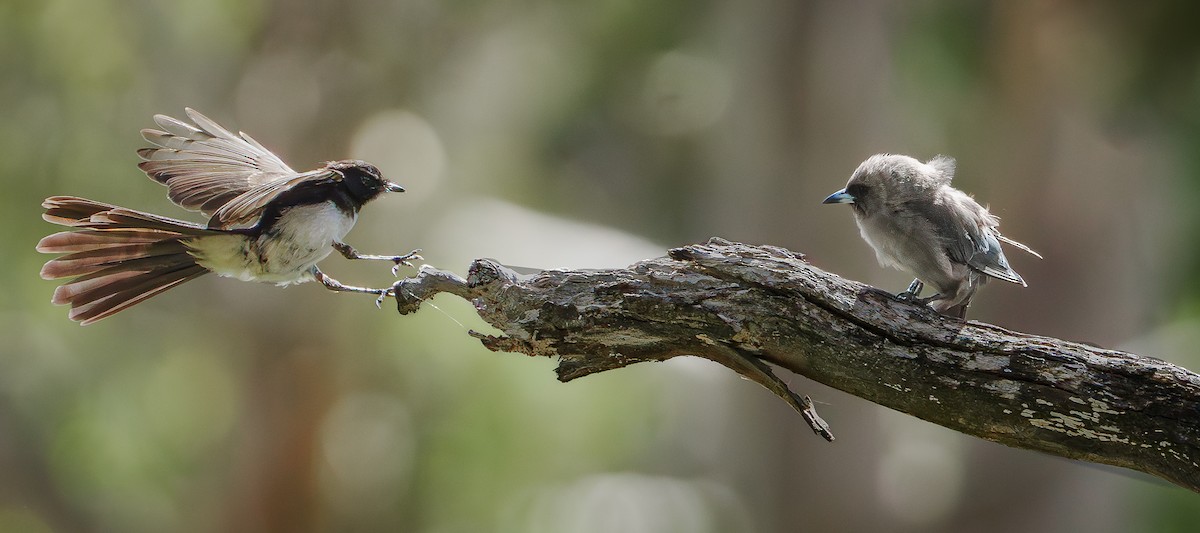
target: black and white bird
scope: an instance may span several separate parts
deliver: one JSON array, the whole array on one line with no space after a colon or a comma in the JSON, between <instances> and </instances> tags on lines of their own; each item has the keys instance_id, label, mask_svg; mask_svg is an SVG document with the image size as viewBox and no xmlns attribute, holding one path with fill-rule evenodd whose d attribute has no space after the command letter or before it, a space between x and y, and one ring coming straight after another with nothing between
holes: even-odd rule
<instances>
[{"instance_id":1,"label":"black and white bird","mask_svg":"<svg viewBox=\"0 0 1200 533\"><path fill-rule=\"evenodd\" d=\"M39 252L65 254L46 263L40 272L44 279L73 278L55 290L52 303L72 305L68 316L86 326L180 284L211 272L227 277L285 285L315 280L332 290L375 294L379 303L391 290L347 286L324 274L316 265L335 249L347 258L393 261L393 272L419 257L415 252L392 256L360 254L342 240L352 228L363 205L387 192L403 192L403 188L384 179L377 167L360 160L334 161L312 171L296 172L246 133L234 134L191 108L185 110L192 123L159 114L153 118L161 129L143 129L142 136L155 146L138 150L141 169L154 180L167 186L169 199L185 209L199 211L209 217L207 224L196 224L73 196L53 196L44 201L44 220L73 229L45 237L36 245Z\"/></svg>"},{"instance_id":2,"label":"black and white bird","mask_svg":"<svg viewBox=\"0 0 1200 533\"><path fill-rule=\"evenodd\" d=\"M1040 258L1038 254L1026 246L1003 236L998 230L999 220L970 196L950 186L956 168L954 159L939 155L924 163L904 155L879 154L866 159L853 173L846 187L827 197L823 203L851 203L861 235L874 250L880 264L909 272L918 278L899 296L928 304L941 313L962 318L975 293L990 277L1025 286L1025 281L1010 265L1001 248L1001 241ZM926 299L917 299L924 284L931 285L939 293Z\"/></svg>"}]
</instances>

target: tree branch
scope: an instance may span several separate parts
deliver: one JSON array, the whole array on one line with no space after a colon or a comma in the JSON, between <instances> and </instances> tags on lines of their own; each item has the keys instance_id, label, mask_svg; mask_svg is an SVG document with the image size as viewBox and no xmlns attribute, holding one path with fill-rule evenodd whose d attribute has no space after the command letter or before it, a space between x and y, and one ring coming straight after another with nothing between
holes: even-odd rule
<instances>
[{"instance_id":1,"label":"tree branch","mask_svg":"<svg viewBox=\"0 0 1200 533\"><path fill-rule=\"evenodd\" d=\"M816 433L833 438L807 398L794 395L769 369L767 362L865 399L957 431L1007 445L1146 472L1200 492L1200 375L1157 359L1051 338L1012 332L996 326L944 317L928 308L899 301L890 294L809 266L801 254L770 246L751 246L712 238L709 242L670 250L668 257L646 260L624 269L585 271L546 271L524 277L491 260L475 260L466 279L425 266L418 275L395 284L400 313L414 312L422 300L443 291L471 300L483 319L505 333L502 337L474 334L491 350L561 358L556 371L561 382L635 363L692 355L714 360L767 387L802 413Z\"/></svg>"}]
</instances>

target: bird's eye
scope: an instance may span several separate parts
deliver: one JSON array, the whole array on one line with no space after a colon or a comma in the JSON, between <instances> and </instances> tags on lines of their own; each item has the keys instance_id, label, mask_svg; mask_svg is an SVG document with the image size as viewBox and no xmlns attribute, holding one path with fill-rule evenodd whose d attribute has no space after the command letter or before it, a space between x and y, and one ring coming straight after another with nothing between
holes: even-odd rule
<instances>
[{"instance_id":1,"label":"bird's eye","mask_svg":"<svg viewBox=\"0 0 1200 533\"><path fill-rule=\"evenodd\" d=\"M856 199L863 198L868 192L868 187L860 183L855 183L850 185L845 189L848 194Z\"/></svg>"}]
</instances>

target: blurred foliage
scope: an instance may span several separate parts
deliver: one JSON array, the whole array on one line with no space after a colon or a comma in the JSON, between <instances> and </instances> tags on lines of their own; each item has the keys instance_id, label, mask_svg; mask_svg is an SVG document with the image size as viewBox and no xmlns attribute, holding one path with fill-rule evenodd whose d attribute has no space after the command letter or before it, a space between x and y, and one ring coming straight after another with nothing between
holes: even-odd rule
<instances>
[{"instance_id":1,"label":"blurred foliage","mask_svg":"<svg viewBox=\"0 0 1200 533\"><path fill-rule=\"evenodd\" d=\"M311 284L287 289L204 277L85 329L47 302L55 284L39 280L36 241L54 229L38 220L41 198L68 193L192 220L135 168L139 131L155 113L178 115L188 105L258 139L298 169L346 156L370 159L410 192L369 205L349 241L363 251L423 249L430 264L460 271L476 256L527 266L618 266L712 235L803 250L819 266L881 287L902 288L905 274L880 270L844 210L817 205L868 155L881 151L959 156L959 183L1002 215L1006 233L1043 251L1047 260L1014 262L1032 288L988 287L972 314L1020 330L1122 346L1200 369L1187 337L1200 313L1199 219L1193 206L1200 194L1200 37L1191 29L1198 7L1185 3L866 2L589 2L285 1L17 0L0 4L0 113L0 270L6 290L0 314L0 531L840 531L1185 531L1200 520L1200 497L1177 488L972 440L798 379L792 384L817 399L840 437L833 447L814 439L786 407L722 369L686 360L623 370L564 385L553 381L552 362L486 352L464 330L486 329L466 302L438 297L414 317L376 311L368 299L332 295ZM386 268L328 259L322 269L355 284L390 284Z\"/></svg>"}]
</instances>

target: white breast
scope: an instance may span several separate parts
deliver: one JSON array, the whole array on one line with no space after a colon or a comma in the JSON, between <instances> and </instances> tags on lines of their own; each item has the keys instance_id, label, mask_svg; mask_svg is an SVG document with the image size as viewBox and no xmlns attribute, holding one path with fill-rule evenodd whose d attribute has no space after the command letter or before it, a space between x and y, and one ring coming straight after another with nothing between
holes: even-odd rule
<instances>
[{"instance_id":1,"label":"white breast","mask_svg":"<svg viewBox=\"0 0 1200 533\"><path fill-rule=\"evenodd\" d=\"M878 217L864 220L860 217L855 217L862 237L871 247L875 251L877 259L881 266L893 268L900 270L908 270L907 265L902 264L897 258L902 255L902 251L896 248L896 244L902 242L905 236L894 235L894 229L884 224L879 223Z\"/></svg>"},{"instance_id":2,"label":"white breast","mask_svg":"<svg viewBox=\"0 0 1200 533\"><path fill-rule=\"evenodd\" d=\"M348 216L329 201L318 204L295 207L285 211L269 231L258 237L227 235L200 238L189 243L193 255L201 265L222 276L234 277L242 280L270 282L281 284L297 283L311 280L308 270L333 251L332 244L341 241L354 225L357 216Z\"/></svg>"}]
</instances>

